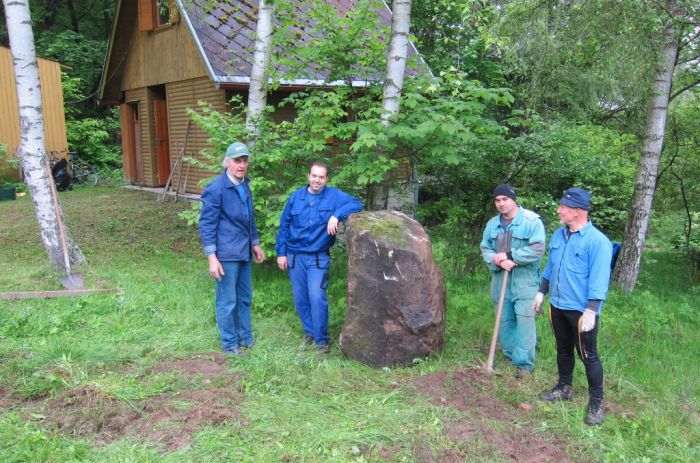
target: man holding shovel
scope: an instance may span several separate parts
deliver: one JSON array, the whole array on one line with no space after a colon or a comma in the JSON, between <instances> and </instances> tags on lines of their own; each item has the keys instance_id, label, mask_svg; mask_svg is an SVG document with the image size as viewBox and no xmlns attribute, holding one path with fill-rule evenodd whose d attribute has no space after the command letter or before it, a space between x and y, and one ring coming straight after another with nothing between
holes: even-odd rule
<instances>
[{"instance_id":1,"label":"man holding shovel","mask_svg":"<svg viewBox=\"0 0 700 463\"><path fill-rule=\"evenodd\" d=\"M589 192L580 188L568 188L561 200L557 212L563 225L553 233L550 244L548 260L533 308L539 312L546 292L551 292L550 318L556 342L558 374L558 380L552 390L539 397L545 401L568 401L572 399L572 391L575 347L584 365L588 382L589 396L588 412L584 422L589 425L599 425L604 419L603 384L603 369L597 350L598 318L607 295L611 267L612 245L609 239L593 225L587 216L591 206Z\"/></svg>"},{"instance_id":2,"label":"man holding shovel","mask_svg":"<svg viewBox=\"0 0 700 463\"><path fill-rule=\"evenodd\" d=\"M496 326L500 326L498 333L503 354L507 360L517 367L516 376L521 378L531 373L534 365L535 357L536 333L535 315L533 300L538 290L538 284L540 277L540 262L545 250L545 229L540 217L535 213L518 206L514 189L509 184L501 184L494 189L494 202L499 213L487 223L480 246L483 258L492 273L491 294L497 313L501 312L500 319L496 319ZM493 361L491 352L489 362Z\"/></svg>"}]
</instances>

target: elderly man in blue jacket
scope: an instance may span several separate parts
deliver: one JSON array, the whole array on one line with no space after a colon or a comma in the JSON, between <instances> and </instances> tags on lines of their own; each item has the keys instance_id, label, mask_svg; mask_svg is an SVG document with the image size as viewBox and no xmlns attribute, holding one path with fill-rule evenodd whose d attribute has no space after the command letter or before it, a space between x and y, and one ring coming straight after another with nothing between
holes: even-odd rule
<instances>
[{"instance_id":1,"label":"elderly man in blue jacket","mask_svg":"<svg viewBox=\"0 0 700 463\"><path fill-rule=\"evenodd\" d=\"M244 349L252 347L254 340L251 324L252 280L251 261L262 263L264 259L264 253L259 244L259 235L256 227L252 195L248 185L249 179L245 177L249 164L250 153L246 145L235 141L228 147L222 164L225 169L223 173L205 188L201 196L202 204L199 223L200 234L204 250L209 262L209 272L216 280L216 319L221 338L221 348L226 355L241 355Z\"/></svg>"},{"instance_id":2,"label":"elderly man in blue jacket","mask_svg":"<svg viewBox=\"0 0 700 463\"><path fill-rule=\"evenodd\" d=\"M577 352L584 365L588 382L589 401L585 424L598 425L604 420L604 394L603 369L597 348L597 338L600 314L607 295L611 270L612 246L610 240L588 220L591 204L589 191L579 188L568 188L561 200L557 212L563 225L553 233L549 247L549 256L533 306L536 311L540 311L546 293L551 291L550 318L556 342L558 375L558 380L552 390L539 397L545 401L570 401L573 395L574 348Z\"/></svg>"},{"instance_id":3,"label":"elderly man in blue jacket","mask_svg":"<svg viewBox=\"0 0 700 463\"><path fill-rule=\"evenodd\" d=\"M344 220L350 215L363 209L360 200L338 189L326 185L328 178L328 168L324 163L315 162L311 165L308 175L308 184L292 193L289 198L280 218L280 225L276 240L277 263L280 270L288 271L296 309L301 321L305 336L304 345L315 343L319 352L329 353L327 285L329 279L330 257L329 250L334 244L339 222Z\"/></svg>"}]
</instances>

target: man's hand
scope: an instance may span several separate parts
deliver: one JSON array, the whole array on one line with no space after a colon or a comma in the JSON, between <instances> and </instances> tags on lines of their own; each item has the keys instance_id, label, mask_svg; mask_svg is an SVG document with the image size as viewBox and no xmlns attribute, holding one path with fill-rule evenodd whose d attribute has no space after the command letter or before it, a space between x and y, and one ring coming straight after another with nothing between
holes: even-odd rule
<instances>
[{"instance_id":1,"label":"man's hand","mask_svg":"<svg viewBox=\"0 0 700 463\"><path fill-rule=\"evenodd\" d=\"M492 263L497 266L501 266L499 265L504 261L508 259L507 255L505 252L501 252L495 254L492 259Z\"/></svg>"},{"instance_id":2,"label":"man's hand","mask_svg":"<svg viewBox=\"0 0 700 463\"><path fill-rule=\"evenodd\" d=\"M538 315L542 313L542 306L544 299L544 294L538 291L533 301L533 303L532 307L536 315Z\"/></svg>"},{"instance_id":3,"label":"man's hand","mask_svg":"<svg viewBox=\"0 0 700 463\"><path fill-rule=\"evenodd\" d=\"M506 259L500 262L499 266L505 270L510 271L517 265L514 261Z\"/></svg>"},{"instance_id":4,"label":"man's hand","mask_svg":"<svg viewBox=\"0 0 700 463\"><path fill-rule=\"evenodd\" d=\"M288 260L286 256L278 256L277 259L277 264L279 269L283 271L286 271L288 267Z\"/></svg>"},{"instance_id":5,"label":"man's hand","mask_svg":"<svg viewBox=\"0 0 700 463\"><path fill-rule=\"evenodd\" d=\"M253 254L253 258L255 263L259 264L263 262L265 257L264 252L260 246L255 244L252 248Z\"/></svg>"},{"instance_id":6,"label":"man's hand","mask_svg":"<svg viewBox=\"0 0 700 463\"><path fill-rule=\"evenodd\" d=\"M592 330L595 326L596 312L590 308L586 308L581 318L581 332L587 332Z\"/></svg>"},{"instance_id":7,"label":"man's hand","mask_svg":"<svg viewBox=\"0 0 700 463\"><path fill-rule=\"evenodd\" d=\"M327 231L329 235L334 235L337 233L338 229L338 225L339 221L338 221L337 217L333 216L332 215L328 222L327 227Z\"/></svg>"},{"instance_id":8,"label":"man's hand","mask_svg":"<svg viewBox=\"0 0 700 463\"><path fill-rule=\"evenodd\" d=\"M220 262L215 254L208 255L209 267L209 271L210 275L214 277L217 281L221 281L222 276L225 274L222 267Z\"/></svg>"}]
</instances>

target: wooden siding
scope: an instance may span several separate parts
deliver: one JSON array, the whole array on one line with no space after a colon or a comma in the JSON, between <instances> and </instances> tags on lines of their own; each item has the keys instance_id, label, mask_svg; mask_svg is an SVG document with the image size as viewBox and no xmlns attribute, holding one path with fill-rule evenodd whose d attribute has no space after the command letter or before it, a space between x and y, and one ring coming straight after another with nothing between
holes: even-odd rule
<instances>
[{"instance_id":1,"label":"wooden siding","mask_svg":"<svg viewBox=\"0 0 700 463\"><path fill-rule=\"evenodd\" d=\"M39 58L38 63L42 97L42 103L45 125L45 150L50 151L66 152L68 147L64 111L64 104L61 84L60 63ZM16 150L20 141L19 115L17 103L16 85L14 75L11 53L7 47L0 47L0 115L0 143L6 144L11 153Z\"/></svg>"},{"instance_id":2,"label":"wooden siding","mask_svg":"<svg viewBox=\"0 0 700 463\"><path fill-rule=\"evenodd\" d=\"M197 102L201 100L206 101L216 110L220 112L228 111L224 91L215 88L213 82L206 78L200 78L166 84L166 94L168 105L168 115L170 127L171 158L171 166L175 170L175 164L183 146L188 123L191 119L187 113L187 107L197 109ZM211 177L212 173L206 170L192 166L188 168L188 164L184 162L181 171L179 167L174 171L172 182L175 190L187 179L184 191L192 193L200 193L203 188L197 184L202 179ZM185 156L201 158L199 154L202 150L210 146L207 142L209 135L192 121L188 138Z\"/></svg>"},{"instance_id":3,"label":"wooden siding","mask_svg":"<svg viewBox=\"0 0 700 463\"><path fill-rule=\"evenodd\" d=\"M133 28L132 44L127 54L124 65L125 70L121 82L121 90L126 90L163 84L207 76L201 57L194 44L191 34L183 22L179 22L171 27L160 29L150 32L140 32L137 28Z\"/></svg>"}]
</instances>

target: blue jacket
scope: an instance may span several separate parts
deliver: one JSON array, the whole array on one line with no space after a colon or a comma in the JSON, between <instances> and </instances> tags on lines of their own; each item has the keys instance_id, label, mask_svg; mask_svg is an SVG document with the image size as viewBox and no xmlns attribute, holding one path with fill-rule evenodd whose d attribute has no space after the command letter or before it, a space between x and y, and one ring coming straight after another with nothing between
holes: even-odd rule
<instances>
[{"instance_id":1,"label":"blue jacket","mask_svg":"<svg viewBox=\"0 0 700 463\"><path fill-rule=\"evenodd\" d=\"M244 178L243 189L246 199L245 203L237 188L224 172L205 188L201 196L202 205L200 214L199 225L200 234L205 253L209 255L215 253L220 261L247 261L251 259L252 246L260 243L254 217L253 199L248 184L250 179Z\"/></svg>"},{"instance_id":2,"label":"blue jacket","mask_svg":"<svg viewBox=\"0 0 700 463\"><path fill-rule=\"evenodd\" d=\"M489 220L484 231L480 248L484 260L492 273L491 294L494 301L498 299L501 283L503 276L502 268L492 263L493 256L497 253L497 243L498 235L510 231L512 235L510 247L507 251L517 265L511 272L508 288L510 298L527 299L532 299L537 292L540 278L540 263L545 250L545 228L538 214L519 206L518 212L505 230L500 222L500 214Z\"/></svg>"},{"instance_id":3,"label":"blue jacket","mask_svg":"<svg viewBox=\"0 0 700 463\"><path fill-rule=\"evenodd\" d=\"M290 196L280 217L280 225L276 239L276 255L281 256L297 253L308 253L328 251L335 242L335 237L327 233L327 224L331 216L335 216L339 221L343 221L353 213L361 211L363 207L360 200L336 188L327 186L317 195L313 195L308 192L308 185L293 192Z\"/></svg>"},{"instance_id":4,"label":"blue jacket","mask_svg":"<svg viewBox=\"0 0 700 463\"><path fill-rule=\"evenodd\" d=\"M561 227L555 231L550 241L548 262L543 273L543 278L549 281L549 290L551 294L551 302L553 306L566 310L576 310L582 312L586 309L589 300L601 300L598 314L602 310L603 302L607 295L610 276L610 266L612 255L612 245L609 239L590 222L577 232L571 234L567 241L565 234L566 226Z\"/></svg>"}]
</instances>

